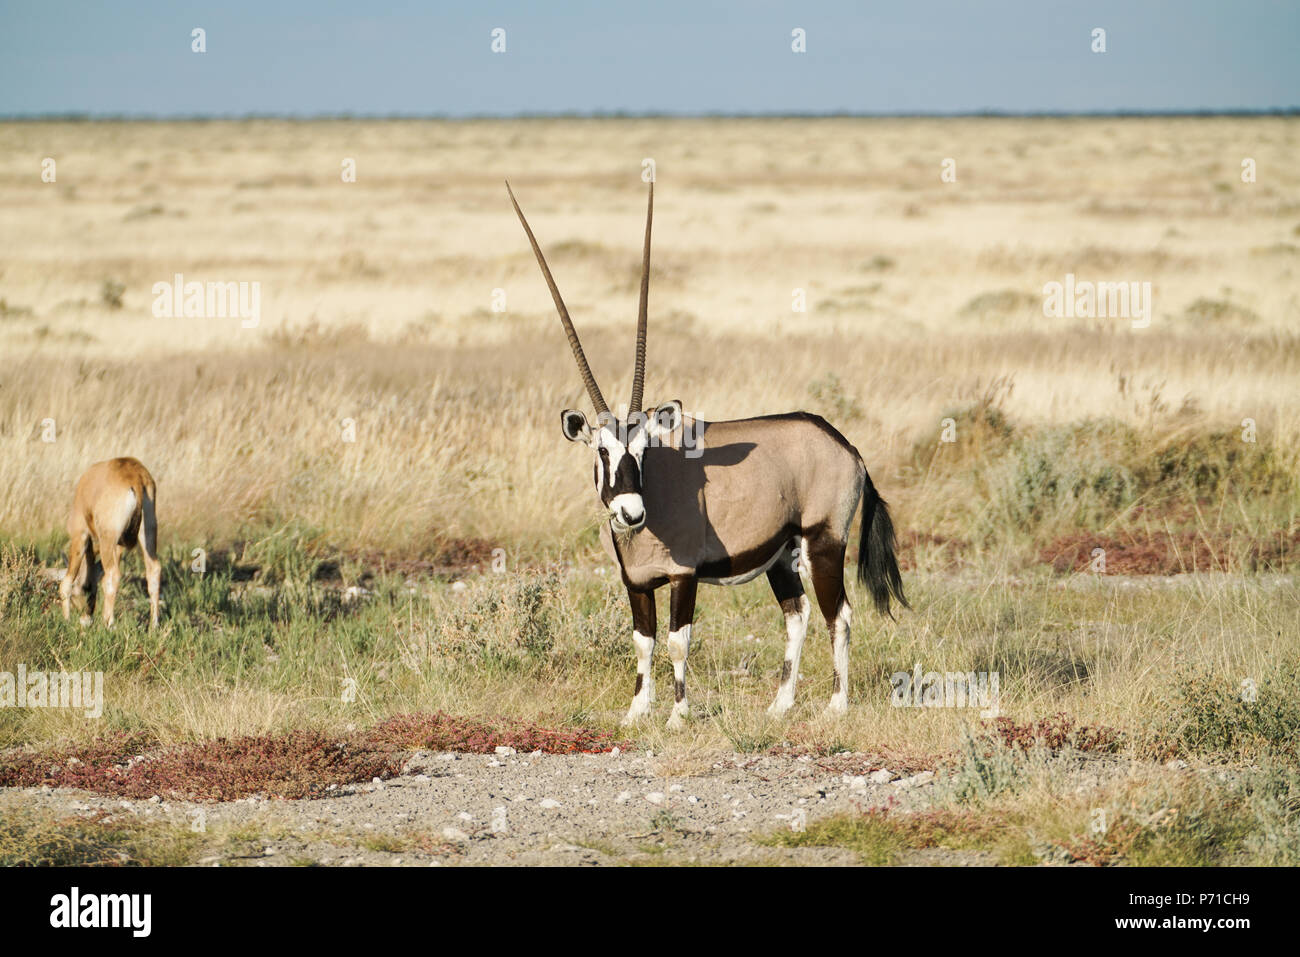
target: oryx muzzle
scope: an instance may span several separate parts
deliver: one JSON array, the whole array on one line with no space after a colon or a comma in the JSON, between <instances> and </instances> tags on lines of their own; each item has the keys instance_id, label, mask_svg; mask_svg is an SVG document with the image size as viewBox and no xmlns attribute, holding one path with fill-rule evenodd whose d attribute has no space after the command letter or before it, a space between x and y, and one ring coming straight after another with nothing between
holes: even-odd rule
<instances>
[{"instance_id":1,"label":"oryx muzzle","mask_svg":"<svg viewBox=\"0 0 1300 957\"><path fill-rule=\"evenodd\" d=\"M859 452L822 417L803 412L711 423L685 416L679 401L666 402L650 412L642 411L654 188L651 182L647 211L632 392L626 423L615 420L598 388L549 266L511 190L509 195L541 268L598 418L594 425L577 409L562 412L562 429L567 439L584 443L595 453L594 482L608 514L601 531L602 544L619 567L632 607L637 665L636 690L624 723L646 715L655 696L650 664L656 636L655 588L671 585L668 647L674 668L674 704L668 725L677 727L688 713L684 676L698 582L739 585L765 572L786 619L787 642L780 684L770 712L781 715L793 705L801 652L811 608L800 577L801 566L809 572L820 611L830 631L834 669L830 712L847 710L850 610L844 583L844 561L853 515L862 504L858 575L882 615L890 615L891 597L907 607L895 556L894 529L885 503L876 492Z\"/></svg>"}]
</instances>

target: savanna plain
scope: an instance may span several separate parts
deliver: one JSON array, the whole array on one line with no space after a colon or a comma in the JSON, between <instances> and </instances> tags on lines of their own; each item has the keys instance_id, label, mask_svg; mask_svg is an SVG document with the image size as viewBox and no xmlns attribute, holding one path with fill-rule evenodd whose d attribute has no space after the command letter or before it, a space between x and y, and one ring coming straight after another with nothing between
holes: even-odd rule
<instances>
[{"instance_id":1,"label":"savanna plain","mask_svg":"<svg viewBox=\"0 0 1300 957\"><path fill-rule=\"evenodd\" d=\"M103 710L0 706L0 864L600 863L1300 864L1300 168L1300 121L1292 117L1115 118L465 120L0 123L0 672L103 673ZM857 584L847 716L822 715L831 685L829 638L813 616L795 710L779 721L765 714L780 677L784 629L766 581L701 590L688 675L693 715L685 731L666 730L667 700L639 725L619 727L635 677L626 594L600 548L589 452L562 439L558 412L587 403L543 281L504 191L507 176L538 235L611 406L628 401L648 158L657 176L646 404L680 398L688 413L711 421L802 409L825 416L858 448L894 516L910 609L880 619ZM74 481L93 461L137 456L156 478L163 574L161 627L150 631L140 558L130 555L115 628L64 621L57 592ZM1074 281L1151 283L1150 319L1046 317L1044 284ZM258 283L257 316L157 316L155 283ZM897 707L894 675L998 675L997 707ZM672 680L661 648L654 663L661 692Z\"/></svg>"}]
</instances>

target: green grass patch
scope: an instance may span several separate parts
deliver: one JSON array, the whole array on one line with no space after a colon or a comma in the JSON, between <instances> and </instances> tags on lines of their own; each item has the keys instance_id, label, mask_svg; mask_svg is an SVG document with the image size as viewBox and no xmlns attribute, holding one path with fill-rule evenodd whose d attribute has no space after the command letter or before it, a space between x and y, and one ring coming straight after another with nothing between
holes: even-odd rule
<instances>
[{"instance_id":1,"label":"green grass patch","mask_svg":"<svg viewBox=\"0 0 1300 957\"><path fill-rule=\"evenodd\" d=\"M0 867L47 866L178 866L195 863L203 844L202 838L183 827L165 824L143 824L106 820L103 816L58 818L50 814L27 809L9 808L0 820Z\"/></svg>"}]
</instances>

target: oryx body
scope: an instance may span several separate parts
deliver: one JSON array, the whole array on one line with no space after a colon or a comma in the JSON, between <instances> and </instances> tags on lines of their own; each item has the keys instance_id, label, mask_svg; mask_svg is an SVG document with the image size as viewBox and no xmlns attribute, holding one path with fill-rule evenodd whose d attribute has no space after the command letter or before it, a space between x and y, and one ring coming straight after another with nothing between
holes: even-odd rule
<instances>
[{"instance_id":1,"label":"oryx body","mask_svg":"<svg viewBox=\"0 0 1300 957\"><path fill-rule=\"evenodd\" d=\"M685 672L698 583L739 584L766 573L786 620L787 640L780 687L769 711L781 715L793 705L802 646L811 609L800 578L800 566L809 571L820 610L831 633L834 668L833 690L828 710L839 713L847 709L848 655L851 614L844 585L844 561L853 515L862 503L862 528L858 572L880 612L888 614L891 595L906 606L894 552L894 533L886 506L875 491L859 452L822 417L803 412L710 423L683 415L680 402L669 402L648 413L640 411L648 298L650 213L647 220L633 392L628 421L620 422L609 411L589 369L568 314L536 240L516 202L516 208L544 274L598 416L594 425L575 409L561 413L565 437L588 445L596 455L594 475L597 492L608 511L600 538L618 567L630 598L637 663L636 689L625 723L646 715L655 697L651 663L657 633L654 591L666 583L671 589L668 646L674 669L674 705L668 725L677 726L688 713Z\"/></svg>"}]
</instances>

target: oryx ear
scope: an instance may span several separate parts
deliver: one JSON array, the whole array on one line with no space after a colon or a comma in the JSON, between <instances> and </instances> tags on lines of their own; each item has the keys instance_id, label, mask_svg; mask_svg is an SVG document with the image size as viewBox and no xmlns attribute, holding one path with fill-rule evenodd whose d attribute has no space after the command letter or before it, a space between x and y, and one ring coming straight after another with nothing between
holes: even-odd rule
<instances>
[{"instance_id":1,"label":"oryx ear","mask_svg":"<svg viewBox=\"0 0 1300 957\"><path fill-rule=\"evenodd\" d=\"M651 416L647 426L647 431L656 438L661 438L665 437L680 427L683 414L680 400L672 400L657 407Z\"/></svg>"},{"instance_id":2,"label":"oryx ear","mask_svg":"<svg viewBox=\"0 0 1300 957\"><path fill-rule=\"evenodd\" d=\"M570 441L591 444L591 429L584 414L579 410L568 409L561 412L562 430L566 438Z\"/></svg>"}]
</instances>

